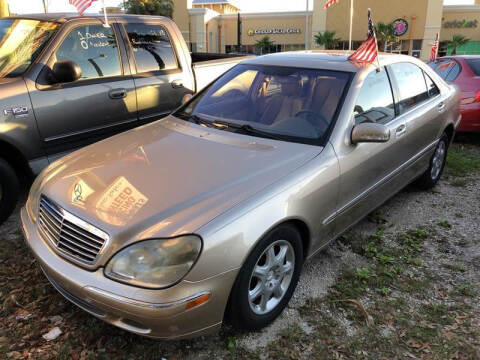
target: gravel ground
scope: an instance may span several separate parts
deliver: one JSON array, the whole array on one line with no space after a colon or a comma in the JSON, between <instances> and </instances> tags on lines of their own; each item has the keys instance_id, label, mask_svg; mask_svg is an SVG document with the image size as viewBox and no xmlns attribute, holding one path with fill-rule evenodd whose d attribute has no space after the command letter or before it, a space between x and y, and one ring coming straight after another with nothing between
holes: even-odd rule
<instances>
[{"instance_id":1,"label":"gravel ground","mask_svg":"<svg viewBox=\"0 0 480 360\"><path fill-rule=\"evenodd\" d=\"M377 231L379 217L385 224L387 233L393 234L419 227L445 225L442 229L443 236L454 240L445 244L449 251L461 255L465 263L472 264L473 270L466 271L464 278L480 287L478 272L480 264L480 180L477 173L462 177L463 186L453 186L452 181L456 175L447 173L434 190L425 192L416 191L413 187L409 187L391 199L372 215L358 224L342 239L333 242L331 246L306 263L296 291L286 311L269 327L259 332L247 334L238 333L226 327L220 334L188 341L176 342L155 342L151 340L141 340L146 347L156 346L153 355L144 356L132 353L124 353L124 358L150 358L154 359L189 358L193 359L206 358L228 358L234 354L256 354L262 357L267 346L279 339L281 333L293 325L299 325L306 334L315 332L308 320L301 315L301 309L309 299L324 297L344 266L349 265L355 268L361 268L367 260L355 251L355 243L351 243L347 239L366 239ZM0 347L3 341L3 350L0 355L5 354L11 358L56 358L58 354L50 356L42 347L46 346L44 339L34 342L35 346L26 344L21 347L11 341L7 324L0 324ZM19 208L14 215L0 227L0 237L7 241L16 241L19 237ZM92 325L108 331L118 340L124 338L129 342L137 342L140 338L109 326L86 315L81 314L78 321L88 321ZM108 354L107 344L101 348L93 347L85 350L73 358L93 358L103 353ZM465 146L480 157L480 146L468 142ZM68 311L77 314L82 312L67 303ZM0 298L3 303L7 294L0 293ZM55 296L55 301L62 301L61 296ZM0 265L6 260L0 257ZM103 358L116 358L107 355ZM45 314L38 314L39 318ZM49 289L50 294L55 292Z\"/></svg>"}]
</instances>

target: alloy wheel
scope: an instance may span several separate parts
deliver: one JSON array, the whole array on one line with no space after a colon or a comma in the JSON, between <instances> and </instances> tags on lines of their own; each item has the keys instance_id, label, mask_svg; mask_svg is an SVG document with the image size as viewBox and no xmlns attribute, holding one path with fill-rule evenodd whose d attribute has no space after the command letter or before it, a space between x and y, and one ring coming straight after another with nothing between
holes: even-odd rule
<instances>
[{"instance_id":1,"label":"alloy wheel","mask_svg":"<svg viewBox=\"0 0 480 360\"><path fill-rule=\"evenodd\" d=\"M436 180L440 174L442 170L445 159L446 149L446 145L444 141L440 141L435 151L432 161L431 172L431 176L432 180Z\"/></svg>"},{"instance_id":2,"label":"alloy wheel","mask_svg":"<svg viewBox=\"0 0 480 360\"><path fill-rule=\"evenodd\" d=\"M261 315L267 314L275 308L280 302L286 293L290 285L294 271L295 265L295 253L291 243L285 240L278 240L269 245L263 252L257 261L250 278L248 297L251 310L256 314Z\"/></svg>"}]
</instances>

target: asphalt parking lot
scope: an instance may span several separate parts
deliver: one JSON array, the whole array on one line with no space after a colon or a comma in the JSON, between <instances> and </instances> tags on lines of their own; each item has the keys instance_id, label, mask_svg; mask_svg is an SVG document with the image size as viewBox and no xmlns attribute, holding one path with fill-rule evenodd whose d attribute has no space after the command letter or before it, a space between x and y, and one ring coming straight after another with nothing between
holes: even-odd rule
<instances>
[{"instance_id":1,"label":"asphalt parking lot","mask_svg":"<svg viewBox=\"0 0 480 360\"><path fill-rule=\"evenodd\" d=\"M296 292L287 309L272 325L258 333L237 333L227 326L217 335L185 341L167 342L145 339L108 325L76 308L55 291L44 277L22 240L18 210L0 229L0 301L2 305L0 325L0 358L15 359L204 359L218 358L345 359L415 358L430 359L480 359L480 137L462 135L452 147L445 174L437 187L431 191L421 192L412 187L405 189L306 264ZM61 333L49 342L43 337L57 327Z\"/></svg>"}]
</instances>

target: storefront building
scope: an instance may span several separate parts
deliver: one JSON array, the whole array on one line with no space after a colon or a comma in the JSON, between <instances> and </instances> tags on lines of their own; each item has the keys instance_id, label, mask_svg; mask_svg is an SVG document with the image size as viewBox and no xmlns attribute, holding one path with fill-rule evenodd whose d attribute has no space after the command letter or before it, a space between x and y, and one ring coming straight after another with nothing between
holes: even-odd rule
<instances>
[{"instance_id":1,"label":"storefront building","mask_svg":"<svg viewBox=\"0 0 480 360\"><path fill-rule=\"evenodd\" d=\"M335 32L340 41L337 48L348 50L350 0L340 0L338 4L327 10L323 9L324 0L313 0L313 11L254 13L241 12L241 1L229 0L175 0L174 20L179 26L192 51L201 52L223 52L256 53L298 50L305 49L322 49L315 42L315 35L326 30ZM452 52L444 45L455 35L462 35L470 40L467 44L457 49L457 54L480 54L480 0L476 0L476 4L468 6L443 6L443 0L415 0L387 1L355 0L354 16L352 37L354 50L365 38L367 27L366 11L370 6L374 22L395 23L396 41L388 44L379 43L380 50L397 53L409 54L427 60L437 33L440 33L440 55ZM272 45L267 48L258 42L267 35ZM299 4L306 4L303 0Z\"/></svg>"}]
</instances>

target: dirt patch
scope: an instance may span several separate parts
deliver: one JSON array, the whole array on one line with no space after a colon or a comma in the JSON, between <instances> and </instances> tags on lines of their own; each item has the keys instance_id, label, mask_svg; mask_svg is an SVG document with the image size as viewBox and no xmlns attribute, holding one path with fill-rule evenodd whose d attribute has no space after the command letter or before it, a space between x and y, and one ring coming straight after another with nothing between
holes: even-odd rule
<instances>
[{"instance_id":1,"label":"dirt patch","mask_svg":"<svg viewBox=\"0 0 480 360\"><path fill-rule=\"evenodd\" d=\"M475 159L480 157L480 147L467 143L454 145L455 157L450 161L463 162L460 170L451 165L440 183L432 192L418 192L413 187L403 191L306 264L297 289L287 309L271 326L257 333L238 333L225 326L220 334L188 341L164 342L141 338L104 323L87 314L65 300L49 285L21 239L18 212L0 228L0 301L2 305L0 325L0 358L45 359L126 359L301 358L423 358L428 359L477 358L480 344L480 294L480 181ZM57 327L62 333L48 342L43 336Z\"/></svg>"}]
</instances>

